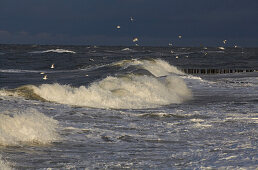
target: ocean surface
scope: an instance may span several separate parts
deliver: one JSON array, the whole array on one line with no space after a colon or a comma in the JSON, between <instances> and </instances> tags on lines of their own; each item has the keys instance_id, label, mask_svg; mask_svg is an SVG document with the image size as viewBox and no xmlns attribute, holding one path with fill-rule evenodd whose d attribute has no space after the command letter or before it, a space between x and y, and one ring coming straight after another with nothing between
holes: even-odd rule
<instances>
[{"instance_id":1,"label":"ocean surface","mask_svg":"<svg viewBox=\"0 0 258 170\"><path fill-rule=\"evenodd\" d=\"M211 168L220 169L255 169L258 165L258 151L257 147L258 131L258 64L258 48L228 48L224 50L212 47L205 48L147 47L109 47L87 46L48 46L26 45L0 45L0 169L207 169ZM243 70L235 72L222 74L185 74L182 69L221 69Z\"/></svg>"}]
</instances>

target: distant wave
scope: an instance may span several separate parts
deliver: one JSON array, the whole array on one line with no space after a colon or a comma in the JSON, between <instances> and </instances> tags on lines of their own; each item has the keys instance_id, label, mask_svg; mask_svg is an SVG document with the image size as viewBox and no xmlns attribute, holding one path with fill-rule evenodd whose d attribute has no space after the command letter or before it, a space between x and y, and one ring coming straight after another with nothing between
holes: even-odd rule
<instances>
[{"instance_id":1,"label":"distant wave","mask_svg":"<svg viewBox=\"0 0 258 170\"><path fill-rule=\"evenodd\" d=\"M20 112L14 111L4 112L0 113L0 145L7 146L11 146L27 144L46 144L50 143L59 139L59 136L56 130L57 130L58 126L58 122L55 120L46 116L38 111L34 109L28 109Z\"/></svg>"},{"instance_id":2,"label":"distant wave","mask_svg":"<svg viewBox=\"0 0 258 170\"><path fill-rule=\"evenodd\" d=\"M75 54L76 52L70 50L62 49L49 49L51 50L40 51L28 52L31 53L36 54L47 53L51 52L58 53L71 53Z\"/></svg>"},{"instance_id":3,"label":"distant wave","mask_svg":"<svg viewBox=\"0 0 258 170\"><path fill-rule=\"evenodd\" d=\"M26 70L12 69L0 69L0 72L7 73L39 73L42 71L32 70Z\"/></svg>"}]
</instances>

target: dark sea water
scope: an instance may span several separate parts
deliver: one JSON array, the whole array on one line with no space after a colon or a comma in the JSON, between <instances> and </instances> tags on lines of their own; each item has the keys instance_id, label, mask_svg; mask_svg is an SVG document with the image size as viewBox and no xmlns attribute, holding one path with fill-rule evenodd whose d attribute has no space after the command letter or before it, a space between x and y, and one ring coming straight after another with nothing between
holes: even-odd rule
<instances>
[{"instance_id":1,"label":"dark sea water","mask_svg":"<svg viewBox=\"0 0 258 170\"><path fill-rule=\"evenodd\" d=\"M0 169L213 169L255 169L258 165L258 154L257 145L258 133L257 129L258 117L258 64L258 48L226 48L222 50L210 47L206 48L143 47L107 47L85 46L58 46L0 45ZM244 71L222 74L185 74L182 69L230 69Z\"/></svg>"}]
</instances>

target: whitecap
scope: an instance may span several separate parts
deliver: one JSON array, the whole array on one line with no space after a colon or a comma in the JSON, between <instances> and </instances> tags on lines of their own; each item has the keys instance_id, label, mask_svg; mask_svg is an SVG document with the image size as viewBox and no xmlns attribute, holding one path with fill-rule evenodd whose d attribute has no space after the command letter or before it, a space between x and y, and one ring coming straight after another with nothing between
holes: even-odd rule
<instances>
[{"instance_id":1,"label":"whitecap","mask_svg":"<svg viewBox=\"0 0 258 170\"><path fill-rule=\"evenodd\" d=\"M51 50L39 51L30 52L28 53L36 54L47 53L51 52L58 53L71 53L75 54L76 52L70 50L62 49L49 49Z\"/></svg>"},{"instance_id":2,"label":"whitecap","mask_svg":"<svg viewBox=\"0 0 258 170\"><path fill-rule=\"evenodd\" d=\"M9 111L0 113L0 145L7 146L13 146L27 144L48 144L61 138L60 137L57 132L58 125L58 121L46 116L42 113L34 109L29 109L22 111Z\"/></svg>"},{"instance_id":3,"label":"whitecap","mask_svg":"<svg viewBox=\"0 0 258 170\"><path fill-rule=\"evenodd\" d=\"M7 73L38 73L42 71L32 70L27 70L13 69L0 69L0 72Z\"/></svg>"}]
</instances>

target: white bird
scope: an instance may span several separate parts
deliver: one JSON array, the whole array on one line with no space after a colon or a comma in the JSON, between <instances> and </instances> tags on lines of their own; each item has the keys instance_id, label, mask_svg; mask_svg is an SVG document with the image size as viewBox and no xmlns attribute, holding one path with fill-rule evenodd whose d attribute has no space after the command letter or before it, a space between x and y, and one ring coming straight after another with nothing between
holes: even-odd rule
<instances>
[{"instance_id":1,"label":"white bird","mask_svg":"<svg viewBox=\"0 0 258 170\"><path fill-rule=\"evenodd\" d=\"M185 56L187 58L190 56Z\"/></svg>"},{"instance_id":2,"label":"white bird","mask_svg":"<svg viewBox=\"0 0 258 170\"><path fill-rule=\"evenodd\" d=\"M119 25L115 28L120 29L121 27Z\"/></svg>"},{"instance_id":3,"label":"white bird","mask_svg":"<svg viewBox=\"0 0 258 170\"><path fill-rule=\"evenodd\" d=\"M89 61L94 61L94 59L90 58Z\"/></svg>"},{"instance_id":4,"label":"white bird","mask_svg":"<svg viewBox=\"0 0 258 170\"><path fill-rule=\"evenodd\" d=\"M222 50L226 50L225 49L224 47L218 47L218 49Z\"/></svg>"},{"instance_id":5,"label":"white bird","mask_svg":"<svg viewBox=\"0 0 258 170\"><path fill-rule=\"evenodd\" d=\"M51 69L54 69L54 64L52 64L51 67Z\"/></svg>"},{"instance_id":6,"label":"white bird","mask_svg":"<svg viewBox=\"0 0 258 170\"><path fill-rule=\"evenodd\" d=\"M223 43L226 44L227 40L223 40Z\"/></svg>"},{"instance_id":7,"label":"white bird","mask_svg":"<svg viewBox=\"0 0 258 170\"><path fill-rule=\"evenodd\" d=\"M172 54L175 52L172 50L169 52Z\"/></svg>"},{"instance_id":8,"label":"white bird","mask_svg":"<svg viewBox=\"0 0 258 170\"><path fill-rule=\"evenodd\" d=\"M180 58L178 57L180 56L176 56L176 59Z\"/></svg>"},{"instance_id":9,"label":"white bird","mask_svg":"<svg viewBox=\"0 0 258 170\"><path fill-rule=\"evenodd\" d=\"M130 17L130 21L133 22L134 20L134 18L132 17Z\"/></svg>"},{"instance_id":10,"label":"white bird","mask_svg":"<svg viewBox=\"0 0 258 170\"><path fill-rule=\"evenodd\" d=\"M43 80L47 80L48 79L46 74L45 76L44 74Z\"/></svg>"},{"instance_id":11,"label":"white bird","mask_svg":"<svg viewBox=\"0 0 258 170\"><path fill-rule=\"evenodd\" d=\"M203 47L204 51L205 50L209 49L207 47Z\"/></svg>"},{"instance_id":12,"label":"white bird","mask_svg":"<svg viewBox=\"0 0 258 170\"><path fill-rule=\"evenodd\" d=\"M180 35L177 37L180 39L183 37Z\"/></svg>"},{"instance_id":13,"label":"white bird","mask_svg":"<svg viewBox=\"0 0 258 170\"><path fill-rule=\"evenodd\" d=\"M135 46L139 46L136 42Z\"/></svg>"},{"instance_id":14,"label":"white bird","mask_svg":"<svg viewBox=\"0 0 258 170\"><path fill-rule=\"evenodd\" d=\"M42 75L46 73L42 72L40 74Z\"/></svg>"},{"instance_id":15,"label":"white bird","mask_svg":"<svg viewBox=\"0 0 258 170\"><path fill-rule=\"evenodd\" d=\"M234 48L237 48L239 46L235 45Z\"/></svg>"},{"instance_id":16,"label":"white bird","mask_svg":"<svg viewBox=\"0 0 258 170\"><path fill-rule=\"evenodd\" d=\"M138 40L138 38L136 36L133 40L133 42L137 42Z\"/></svg>"},{"instance_id":17,"label":"white bird","mask_svg":"<svg viewBox=\"0 0 258 170\"><path fill-rule=\"evenodd\" d=\"M87 74L84 76L88 77L90 75Z\"/></svg>"},{"instance_id":18,"label":"white bird","mask_svg":"<svg viewBox=\"0 0 258 170\"><path fill-rule=\"evenodd\" d=\"M170 46L172 46L172 43L167 44Z\"/></svg>"}]
</instances>

